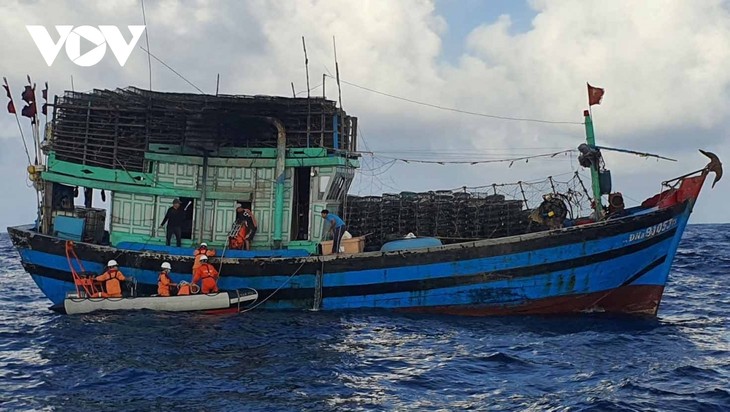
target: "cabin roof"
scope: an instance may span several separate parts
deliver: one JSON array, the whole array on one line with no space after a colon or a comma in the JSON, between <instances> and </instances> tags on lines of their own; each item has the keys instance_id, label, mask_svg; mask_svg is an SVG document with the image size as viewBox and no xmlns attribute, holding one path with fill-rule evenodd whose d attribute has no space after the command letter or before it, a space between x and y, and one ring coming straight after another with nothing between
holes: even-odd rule
<instances>
[{"instance_id":1,"label":"cabin roof","mask_svg":"<svg viewBox=\"0 0 730 412\"><path fill-rule=\"evenodd\" d=\"M356 120L337 108L336 102L319 97L301 98L255 95L213 95L151 91L133 87L114 89L96 89L90 92L67 91L61 96L57 96L54 105L52 148L58 159L95 166L116 168L117 164L124 164L128 171L142 171L145 153L150 150L150 145L174 145L212 149L225 148L257 148L276 147L276 129L267 118L276 118L285 126L287 138L287 147L323 147L341 149L351 147L347 136L354 136Z\"/></svg>"}]
</instances>

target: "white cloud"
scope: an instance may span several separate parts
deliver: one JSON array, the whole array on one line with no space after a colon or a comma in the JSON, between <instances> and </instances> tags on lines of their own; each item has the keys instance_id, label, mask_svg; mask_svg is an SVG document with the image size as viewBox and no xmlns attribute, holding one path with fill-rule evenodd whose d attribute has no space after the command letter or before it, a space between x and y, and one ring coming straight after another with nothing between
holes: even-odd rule
<instances>
[{"instance_id":1,"label":"white cloud","mask_svg":"<svg viewBox=\"0 0 730 412\"><path fill-rule=\"evenodd\" d=\"M604 144L668 153L683 160L678 164L658 163L615 154L605 155L614 174L615 186L639 201L656 191L660 180L701 166L704 161L693 148L706 147L722 155L726 151L729 107L727 93L730 82L730 18L725 1L531 1L535 15L530 30L514 34L508 10L497 21L485 22L464 39L467 51L454 63L442 61L442 37L449 27L461 23L442 19L430 1L283 1L217 2L216 1L146 2L151 51L208 93L214 92L216 74L220 73L222 93L289 95L292 80L299 92L305 88L301 35L306 36L312 86L320 85L323 71L334 71L332 36L336 36L342 78L377 90L445 106L507 116L579 121L586 102L585 81L607 89L603 104L594 108L598 139ZM541 147L575 147L583 137L582 126L507 122L458 114L415 105L343 85L344 109L360 118L365 140L372 150L429 150L453 157L445 152L500 154ZM81 68L68 61L62 51L51 69L47 67L24 28L24 24L111 24L123 26L143 23L139 1L118 1L98 3L55 2L2 4L0 34L5 40L0 46L0 72L8 75L17 94L27 72L39 83L48 78L53 94L69 88L72 74L77 90L148 85L147 58L141 50L135 50L123 69L109 53L97 67ZM365 172L356 189L362 191L420 190L530 179L572 169L568 162L551 160L512 166L420 166L397 164L381 175ZM153 61L153 88L172 91L195 91L178 77ZM699 201L697 220L727 220L720 204ZM0 210L0 227L33 219L26 204L23 209ZM19 145L14 118L3 114L0 118L0 135L9 146ZM11 193L28 193L22 178L5 179L4 188ZM3 161L0 170L17 177L18 162ZM327 79L327 96L336 97L335 81Z\"/></svg>"},{"instance_id":2,"label":"white cloud","mask_svg":"<svg viewBox=\"0 0 730 412\"><path fill-rule=\"evenodd\" d=\"M483 66L461 66L475 76L485 76L496 68L504 68L500 78L502 89L509 89L503 96L510 102L516 97L521 99L535 112L550 118L561 118L580 109L585 102L583 84L587 80L608 90L600 111L603 131L612 139L628 143L632 133L672 129L688 125L708 130L724 122L729 108L726 93L730 80L730 50L726 46L730 38L730 14L723 3L718 1L692 2L679 1L645 2L621 1L535 1L536 16L530 32L513 35L508 34L510 23L509 16L503 16L496 22L483 25L472 32L467 41L473 56L487 63ZM518 95L515 91L530 91L530 95Z\"/></svg>"}]
</instances>

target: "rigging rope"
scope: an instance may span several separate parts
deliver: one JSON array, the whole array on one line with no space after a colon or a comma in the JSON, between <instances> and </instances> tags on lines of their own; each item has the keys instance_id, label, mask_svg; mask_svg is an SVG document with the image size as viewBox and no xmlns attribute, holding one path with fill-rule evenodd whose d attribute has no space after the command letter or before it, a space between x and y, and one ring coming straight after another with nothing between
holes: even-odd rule
<instances>
[{"instance_id":1,"label":"rigging rope","mask_svg":"<svg viewBox=\"0 0 730 412\"><path fill-rule=\"evenodd\" d=\"M397 158L372 154L381 158L390 159L407 163L442 164L440 165L451 164L472 164L470 165L489 163L501 163L510 162L510 167L515 162L524 160L529 162L529 159L542 158L553 158L558 155L575 152L577 150L571 149L561 151L528 156L500 159L476 160L434 160L412 159Z\"/></svg>"},{"instance_id":2,"label":"rigging rope","mask_svg":"<svg viewBox=\"0 0 730 412\"><path fill-rule=\"evenodd\" d=\"M442 110L471 115L501 120L518 121L552 124L559 124L584 125L584 122L564 121L555 121L539 119L514 117L495 115L469 111L419 101L383 92L340 79L339 81L354 87L374 93L415 104ZM324 75L331 78L335 78L334 76L327 74Z\"/></svg>"},{"instance_id":3,"label":"rigging rope","mask_svg":"<svg viewBox=\"0 0 730 412\"><path fill-rule=\"evenodd\" d=\"M300 271L306 262L306 260L304 260L292 275L291 275L275 290L264 299L253 306L240 312L243 313L248 312L256 308L265 302L273 296L280 290L287 285L290 280Z\"/></svg>"},{"instance_id":4,"label":"rigging rope","mask_svg":"<svg viewBox=\"0 0 730 412\"><path fill-rule=\"evenodd\" d=\"M142 50L146 52L150 56L156 60L175 74L202 94L207 94L201 90L201 89L186 78L181 74L168 65L163 61L159 58L153 54L149 52L149 50L141 46L139 46Z\"/></svg>"}]
</instances>

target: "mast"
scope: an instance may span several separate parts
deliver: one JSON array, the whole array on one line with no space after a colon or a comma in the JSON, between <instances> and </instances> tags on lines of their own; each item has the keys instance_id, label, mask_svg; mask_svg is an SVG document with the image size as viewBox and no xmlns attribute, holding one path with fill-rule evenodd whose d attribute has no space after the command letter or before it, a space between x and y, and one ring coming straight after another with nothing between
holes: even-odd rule
<instances>
[{"instance_id":1,"label":"mast","mask_svg":"<svg viewBox=\"0 0 730 412\"><path fill-rule=\"evenodd\" d=\"M591 165L591 176L593 196L594 196L596 218L599 220L603 218L603 208L601 194L599 171L599 164L598 159L595 160L598 160ZM584 113L586 137L586 142L590 148L596 148L595 137L592 120L589 111L585 109Z\"/></svg>"}]
</instances>

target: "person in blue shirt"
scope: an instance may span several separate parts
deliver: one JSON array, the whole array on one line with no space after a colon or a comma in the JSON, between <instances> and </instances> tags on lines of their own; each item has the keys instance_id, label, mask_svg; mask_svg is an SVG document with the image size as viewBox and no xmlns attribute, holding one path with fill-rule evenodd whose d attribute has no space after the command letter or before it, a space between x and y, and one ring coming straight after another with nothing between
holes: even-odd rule
<instances>
[{"instance_id":1,"label":"person in blue shirt","mask_svg":"<svg viewBox=\"0 0 730 412\"><path fill-rule=\"evenodd\" d=\"M340 245L342 237L344 234L346 226L344 221L340 217L335 214L331 213L325 208L321 213L322 218L326 220L329 224L329 232L332 233L333 244L332 245L332 254L339 253Z\"/></svg>"}]
</instances>

